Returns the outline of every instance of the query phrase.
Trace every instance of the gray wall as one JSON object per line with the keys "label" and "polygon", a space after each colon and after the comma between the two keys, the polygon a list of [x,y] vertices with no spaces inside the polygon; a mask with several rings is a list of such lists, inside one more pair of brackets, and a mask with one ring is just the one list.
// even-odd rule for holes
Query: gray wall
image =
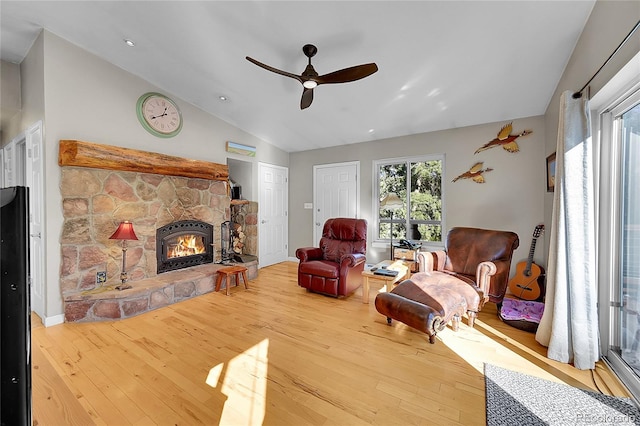
{"label": "gray wall", "polygon": [[[290,212],[289,255],[294,257],[297,247],[313,246],[313,210],[303,208],[304,202],[313,202],[313,165],[360,160],[360,216],[368,220],[369,224],[367,257],[369,262],[376,262],[388,257],[388,245],[374,246],[371,239],[374,233],[372,226],[375,215],[372,196],[373,192],[372,174],[374,160],[430,154],[445,154],[445,231],[455,226],[468,226],[515,231],[521,238],[521,248],[515,253],[515,259],[527,257],[533,228],[543,220],[543,197],[546,190],[546,180],[544,154],[545,142],[545,130],[543,117],[513,118],[514,133],[527,129],[532,130],[533,134],[517,139],[521,152],[509,153],[501,148],[494,148],[474,155],[475,150],[495,137],[505,122],[495,123],[374,141],[332,148],[290,154]],[[467,179],[451,182],[453,178],[466,171],[477,161],[484,161],[484,166],[495,169],[485,174],[486,183],[479,184]]]}
{"label": "gray wall", "polygon": [[6,133],[5,128],[10,125],[11,119],[20,112],[21,108],[20,71],[20,65],[4,61],[0,61],[0,146],[4,145],[1,138],[3,133]]}
{"label": "gray wall", "polygon": [[[558,131],[560,96],[566,89],[574,92],[582,88],[624,39],[640,18],[640,1],[597,1],[556,89],[545,114],[546,136],[545,156],[556,151]],[[636,31],[634,35],[599,74],[590,85],[592,97],[636,54],[640,51],[640,31]],[[549,227],[552,219],[553,193],[545,194],[545,224]],[[545,233],[545,250],[549,248],[549,233]]]}

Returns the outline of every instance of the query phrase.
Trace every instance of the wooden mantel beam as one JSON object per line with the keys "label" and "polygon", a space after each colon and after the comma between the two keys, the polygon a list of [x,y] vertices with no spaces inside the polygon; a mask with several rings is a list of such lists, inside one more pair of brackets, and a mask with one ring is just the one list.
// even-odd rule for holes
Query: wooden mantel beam
{"label": "wooden mantel beam", "polygon": [[156,174],[223,181],[228,181],[228,165],[178,157],[126,148],[74,140],[61,140],[59,147],[59,166],[72,166]]}

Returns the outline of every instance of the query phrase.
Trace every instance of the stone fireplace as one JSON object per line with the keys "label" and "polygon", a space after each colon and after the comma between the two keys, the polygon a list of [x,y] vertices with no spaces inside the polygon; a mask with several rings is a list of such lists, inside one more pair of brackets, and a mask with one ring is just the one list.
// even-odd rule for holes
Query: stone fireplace
{"label": "stone fireplace", "polygon": [[[177,159],[173,167],[168,166],[174,157],[76,141],[60,141],[60,151],[62,208],[64,218],[61,239],[61,257],[60,285],[65,307],[65,321],[86,321],[120,318],[134,315],[191,297],[213,291],[216,273],[221,259],[221,249],[217,233],[223,223],[231,218],[232,203],[229,195],[226,171],[218,172],[216,163],[190,164],[195,160]],[[108,238],[123,220],[132,221],[138,240],[128,243],[126,267],[132,289],[120,291],[112,289],[119,281],[123,252],[118,242]],[[101,159],[94,166],[63,159],[63,150],[69,149],[67,142],[72,142],[73,154],[81,157],[83,149],[100,150]],[[257,203],[248,203],[245,226],[250,237],[247,248],[256,248],[251,254],[257,255]],[[257,261],[247,264],[250,279],[257,277]],[[195,172],[203,175],[216,173],[213,177],[181,176],[175,174]],[[126,151],[115,161],[105,158],[119,151]],[[105,271],[108,279],[103,284],[97,279]],[[149,166],[151,160],[160,166]],[[176,255],[175,250],[181,251],[183,255]],[[145,171],[135,171],[137,166]]]}
{"label": "stone fireplace", "polygon": [[161,227],[156,230],[156,246],[157,274],[161,273],[213,262],[214,257],[213,252],[213,225],[201,221],[193,220],[186,220],[171,223]]}
{"label": "stone fireplace", "polygon": [[[130,283],[156,276],[160,268],[156,257],[157,239],[156,231],[172,223],[184,221],[196,221],[210,225],[215,229],[230,216],[230,202],[224,182],[140,173],[69,167],[63,167],[61,189],[63,197],[64,224],[61,239],[62,265],[61,272],[61,287],[63,294],[94,289],[101,286],[96,280],[97,273],[103,271],[107,273],[107,283],[118,280],[121,270],[122,254],[120,244],[108,238],[122,220],[130,220],[139,239],[128,243],[127,268]],[[219,259],[220,248],[217,244],[211,257]]]}

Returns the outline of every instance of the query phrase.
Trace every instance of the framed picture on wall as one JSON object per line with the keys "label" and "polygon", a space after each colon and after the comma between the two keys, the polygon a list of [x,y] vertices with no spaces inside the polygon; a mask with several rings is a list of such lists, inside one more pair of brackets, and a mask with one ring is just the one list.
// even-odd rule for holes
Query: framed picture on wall
{"label": "framed picture on wall", "polygon": [[546,160],[547,192],[553,192],[555,187],[556,161],[556,152],[548,156]]}

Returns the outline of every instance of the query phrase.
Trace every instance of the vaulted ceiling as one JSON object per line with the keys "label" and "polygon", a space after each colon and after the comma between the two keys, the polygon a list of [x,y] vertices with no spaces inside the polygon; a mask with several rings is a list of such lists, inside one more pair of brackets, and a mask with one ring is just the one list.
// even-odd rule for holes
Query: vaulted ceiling
{"label": "vaulted ceiling", "polygon": [[[0,59],[20,64],[42,28],[154,84],[170,95],[176,96],[288,152],[299,151],[518,118],[543,114],[593,7],[594,1],[272,1],[0,1]],[[366,79],[344,84],[321,85],[314,90],[314,101],[308,109],[300,110],[301,83],[258,67],[244,59],[249,56],[278,69],[300,75],[308,63],[301,47],[309,42],[319,49],[312,62],[319,75],[362,63],[375,62],[380,70]],[[135,41],[135,47],[126,46],[124,39]]]}

